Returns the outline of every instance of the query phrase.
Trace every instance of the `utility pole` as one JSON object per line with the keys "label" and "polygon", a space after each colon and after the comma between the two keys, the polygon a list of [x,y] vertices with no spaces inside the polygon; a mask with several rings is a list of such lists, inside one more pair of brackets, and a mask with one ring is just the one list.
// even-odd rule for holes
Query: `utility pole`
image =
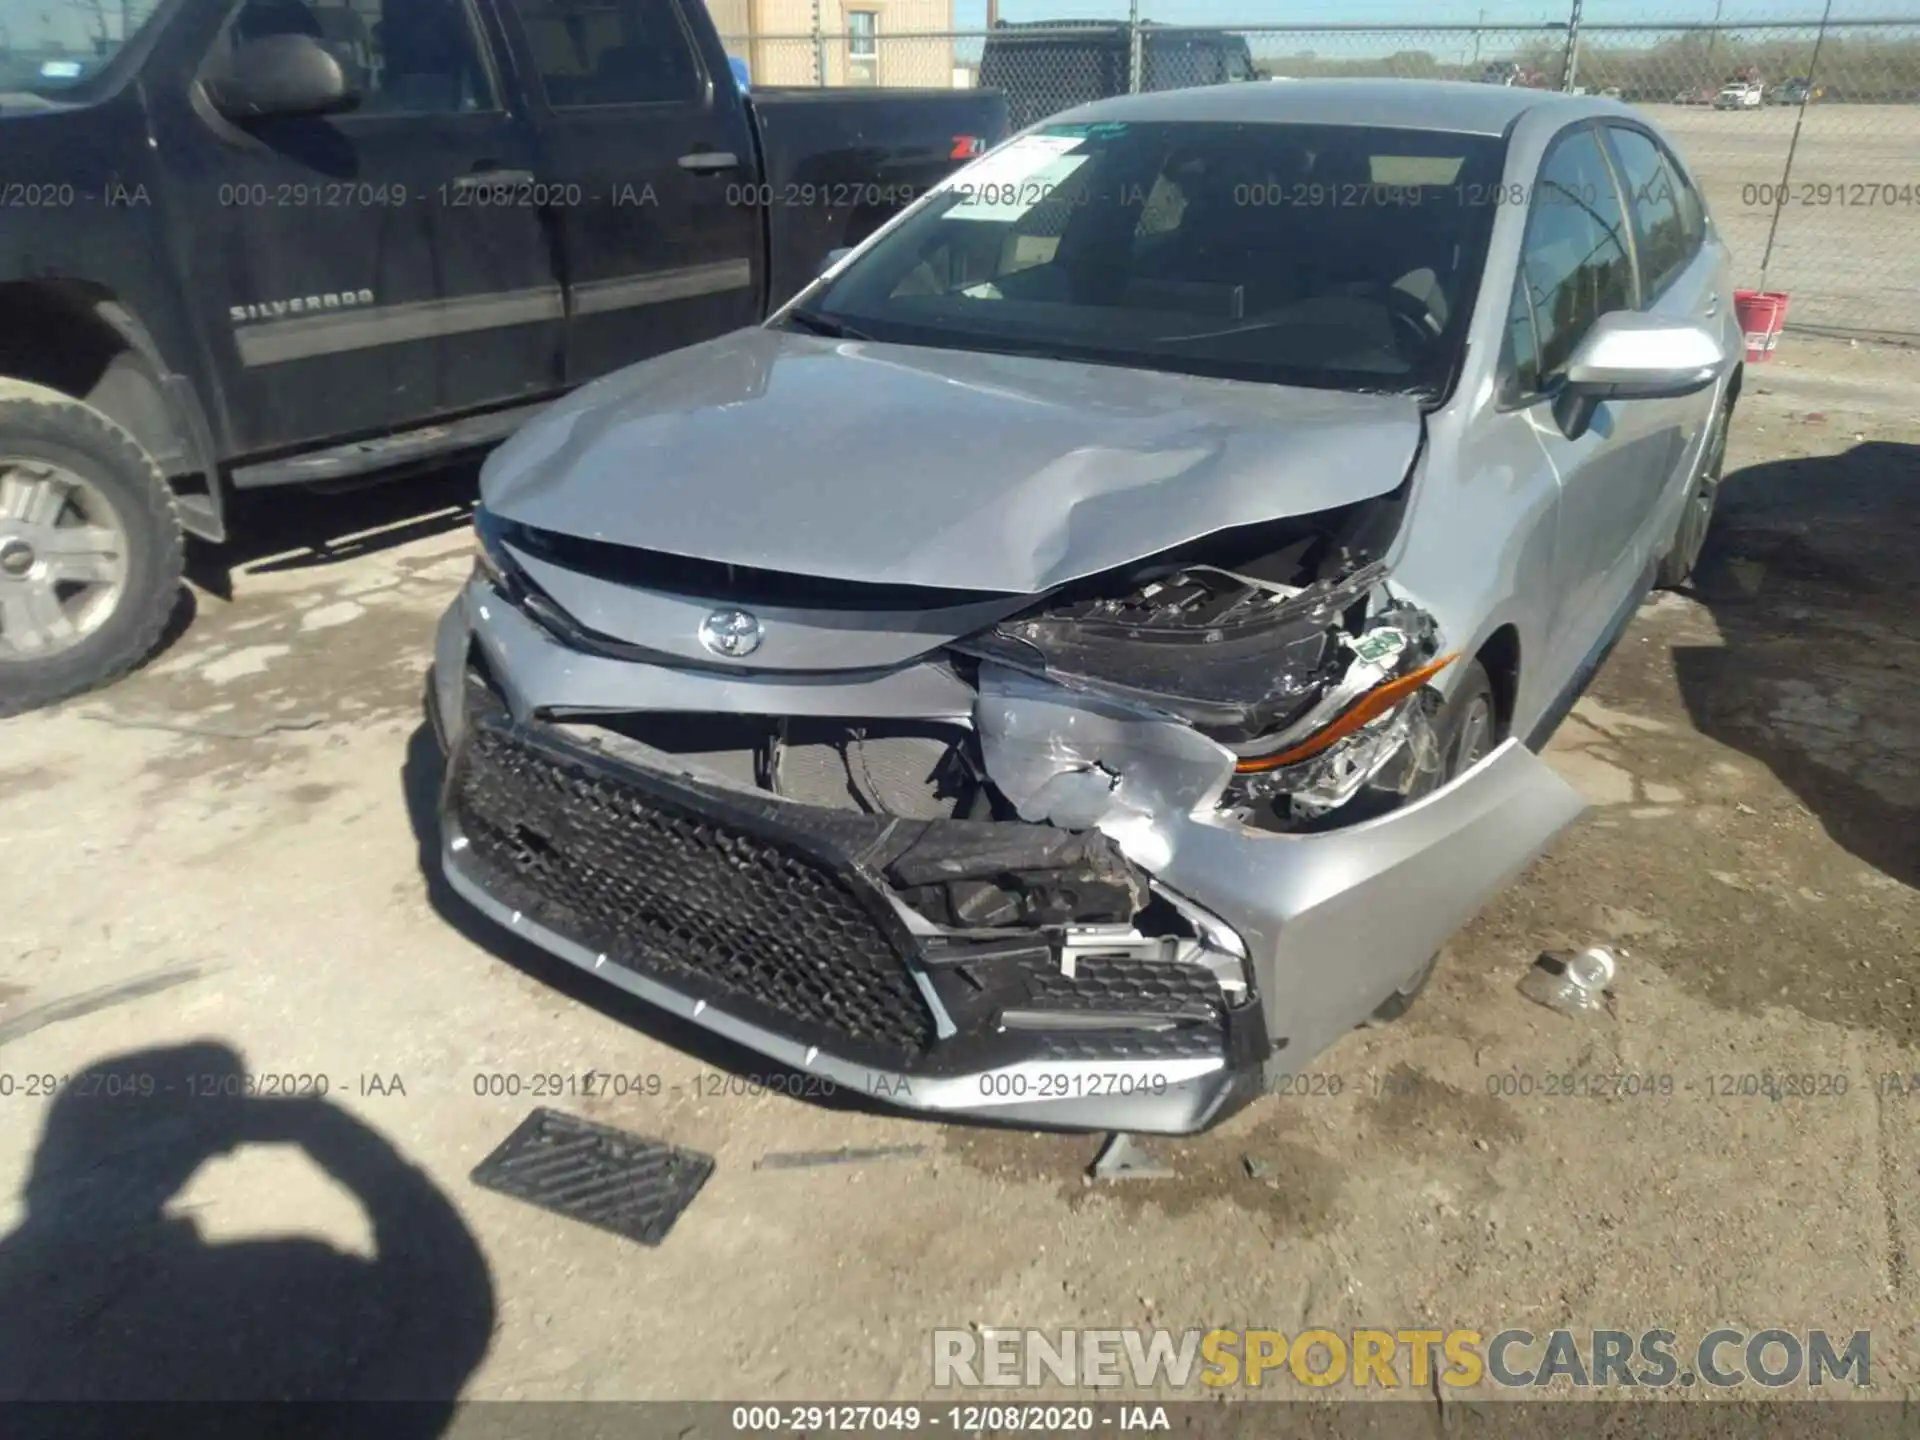
{"label": "utility pole", "polygon": [[1478,12],[1477,20],[1473,38],[1473,49],[1471,67],[1475,72],[1476,79],[1480,60],[1482,40],[1482,28],[1485,24],[1486,10],[1483,6]]}
{"label": "utility pole", "polygon": [[1566,53],[1563,68],[1563,92],[1574,91],[1578,68],[1580,27],[1582,14],[1583,0],[1573,0],[1569,21]]}
{"label": "utility pole", "polygon": [[1140,25],[1139,0],[1129,0],[1129,93],[1140,93],[1142,85],[1142,39]]}
{"label": "utility pole", "polygon": [[1708,79],[1713,80],[1712,63],[1715,46],[1717,41],[1724,4],[1724,0],[1716,0],[1714,14],[1709,33],[1705,55],[1705,61],[1708,71]]}
{"label": "utility pole", "polygon": [[1759,288],[1765,292],[1782,207],[1789,189],[1790,178],[1807,106],[1818,78],[1818,60],[1831,17],[1834,0],[1826,0],[1808,69],[1806,89],[1802,95],[1776,195],[1766,243],[1761,260]]}

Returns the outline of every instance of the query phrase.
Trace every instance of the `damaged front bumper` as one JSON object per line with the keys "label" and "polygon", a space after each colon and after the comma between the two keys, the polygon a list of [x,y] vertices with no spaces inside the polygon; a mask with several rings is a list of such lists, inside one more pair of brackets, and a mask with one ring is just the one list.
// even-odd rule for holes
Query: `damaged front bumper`
{"label": "damaged front bumper", "polygon": [[[1267,1074],[1299,1070],[1377,1006],[1584,806],[1535,756],[1511,741],[1454,782],[1374,820],[1313,835],[1260,832],[1235,823],[1216,805],[1233,772],[1233,754],[1171,719],[986,663],[969,684],[932,662],[872,675],[787,682],[584,654],[564,646],[476,581],[442,622],[430,695],[450,761],[442,808],[443,864],[452,887],[493,919],[628,992],[801,1073],[900,1108],[1038,1126],[1185,1134],[1210,1126],[1259,1093]],[[988,771],[1019,818],[912,820],[834,810],[714,784],[635,744],[608,750],[559,717],[633,711],[926,717],[973,728]],[[1015,916],[966,886],[992,873],[1032,904]]]}
{"label": "damaged front bumper", "polygon": [[[1015,1119],[1024,1124],[1182,1132],[1202,1128],[1255,1094],[1267,1045],[1258,1005],[1237,977],[1223,978],[1200,958],[1204,940],[1146,939],[1125,926],[1062,927],[1056,944],[1034,936],[921,925],[892,898],[905,880],[937,886],[985,862],[998,868],[1059,860],[1057,841],[1078,839],[1047,827],[956,821],[905,823],[747,797],[613,759],[484,705],[469,708],[450,762],[442,810],[444,872],[458,893],[500,923],[625,990],[798,1072],[897,1107]],[[1125,862],[1096,852],[1066,857],[1075,877]]]}

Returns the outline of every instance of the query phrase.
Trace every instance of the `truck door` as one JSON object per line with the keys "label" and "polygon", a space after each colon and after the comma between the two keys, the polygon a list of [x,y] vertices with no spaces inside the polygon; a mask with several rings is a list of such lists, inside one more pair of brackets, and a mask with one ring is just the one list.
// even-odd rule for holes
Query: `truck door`
{"label": "truck door", "polygon": [[717,46],[696,43],[696,29],[674,0],[501,0],[522,74],[528,76],[540,138],[539,184],[554,198],[569,311],[566,372],[570,384],[751,323],[760,318],[762,206],[802,199],[761,194],[753,132]]}
{"label": "truck door", "polygon": [[244,0],[233,7],[201,60],[201,76],[217,75],[252,40],[299,33],[326,44],[362,96],[356,109],[328,117],[280,117],[236,123],[217,113],[200,82],[153,103],[156,149],[167,172],[172,234],[222,376],[230,448],[244,456],[417,426],[439,417],[540,396],[560,388],[565,313],[541,216],[533,207],[471,188],[476,175],[531,174],[531,130],[505,104],[491,49],[466,0]]}

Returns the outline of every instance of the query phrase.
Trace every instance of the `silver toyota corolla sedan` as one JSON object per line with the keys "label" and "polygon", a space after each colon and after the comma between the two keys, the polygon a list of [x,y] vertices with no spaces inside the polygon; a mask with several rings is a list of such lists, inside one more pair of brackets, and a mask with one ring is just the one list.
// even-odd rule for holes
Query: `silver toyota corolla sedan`
{"label": "silver toyota corolla sedan", "polygon": [[1686,166],[1641,114],[1612,101],[1462,83],[1308,81],[1130,96],[1067,112],[1006,142],[896,217],[763,325],[633,367],[565,399],[498,450],[483,473],[476,571],[440,627],[430,701],[449,760],[442,812],[445,875],[482,912],[607,981],[804,1074],[916,1110],[1052,1126],[1186,1133],[1210,1125],[1362,1024],[1404,1011],[1448,938],[1584,808],[1537,754],[1652,585],[1683,580],[1702,546],[1741,372],[1726,253]]}

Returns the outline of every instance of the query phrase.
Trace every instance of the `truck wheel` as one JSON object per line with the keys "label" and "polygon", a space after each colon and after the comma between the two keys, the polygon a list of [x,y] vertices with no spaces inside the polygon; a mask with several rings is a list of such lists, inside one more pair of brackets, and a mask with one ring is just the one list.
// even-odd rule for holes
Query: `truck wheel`
{"label": "truck wheel", "polygon": [[[1491,681],[1482,663],[1470,660],[1462,682],[1436,718],[1434,728],[1441,759],[1440,769],[1431,784],[1436,789],[1456,778],[1491,753],[1498,743],[1498,713]],[[1437,951],[1393,993],[1380,1003],[1363,1024],[1372,1028],[1395,1021],[1405,1015],[1431,980],[1441,956]]]}
{"label": "truck wheel", "polygon": [[115,679],[149,655],[167,621],[183,576],[183,538],[173,496],[156,464],[128,432],[85,403],[38,385],[0,378],[0,717],[38,708]]}

